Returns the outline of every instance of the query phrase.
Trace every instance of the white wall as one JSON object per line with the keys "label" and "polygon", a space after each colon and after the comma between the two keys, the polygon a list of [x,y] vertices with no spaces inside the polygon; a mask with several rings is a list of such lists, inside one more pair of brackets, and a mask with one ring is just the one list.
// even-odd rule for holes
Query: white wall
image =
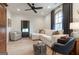
{"label": "white wall", "polygon": [[40,29],[43,29],[44,27],[44,17],[33,17],[35,18],[31,18],[30,21],[30,32],[33,33],[38,33]]}
{"label": "white wall", "polygon": [[21,20],[23,20],[23,18],[22,17],[17,15],[13,15],[12,19],[11,20],[11,31],[16,31],[21,32]]}
{"label": "white wall", "polygon": [[49,14],[45,16],[44,21],[44,28],[47,29],[51,29],[51,13],[49,13]]}
{"label": "white wall", "polygon": [[17,31],[21,32],[21,20],[28,20],[29,22],[29,19],[25,17],[19,15],[13,14],[12,13],[11,22],[11,31]]}
{"label": "white wall", "polygon": [[8,19],[11,19],[11,14],[9,10],[7,8],[7,43],[9,40],[9,33],[11,29],[11,27],[8,27]]}
{"label": "white wall", "polygon": [[17,31],[21,32],[21,17],[16,15],[14,15],[11,21],[12,21],[11,24],[11,31]]}

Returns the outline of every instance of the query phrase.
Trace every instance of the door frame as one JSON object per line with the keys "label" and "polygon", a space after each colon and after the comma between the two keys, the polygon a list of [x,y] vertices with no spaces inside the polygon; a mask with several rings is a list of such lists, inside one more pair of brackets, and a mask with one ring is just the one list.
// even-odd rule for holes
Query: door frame
{"label": "door frame", "polygon": [[[28,26],[29,31],[28,29],[29,35],[28,37],[30,37],[30,21],[28,20],[21,20],[21,34],[22,32],[22,21],[26,21],[29,22],[29,28]],[[21,35],[22,37],[22,34]]]}

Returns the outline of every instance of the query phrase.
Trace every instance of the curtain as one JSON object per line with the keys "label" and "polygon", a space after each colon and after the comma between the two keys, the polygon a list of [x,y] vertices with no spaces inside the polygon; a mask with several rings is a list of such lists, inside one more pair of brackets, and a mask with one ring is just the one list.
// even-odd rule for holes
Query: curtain
{"label": "curtain", "polygon": [[55,25],[54,16],[54,9],[51,13],[51,29],[55,29]]}
{"label": "curtain", "polygon": [[73,10],[72,6],[73,8],[72,3],[64,3],[63,6],[63,26],[64,34],[69,34],[69,36],[71,32],[70,27],[70,22],[73,22]]}

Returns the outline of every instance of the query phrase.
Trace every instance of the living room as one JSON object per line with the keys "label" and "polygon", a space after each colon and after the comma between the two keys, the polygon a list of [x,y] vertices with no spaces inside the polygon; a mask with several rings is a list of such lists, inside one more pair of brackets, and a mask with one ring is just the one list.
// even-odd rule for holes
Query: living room
{"label": "living room", "polygon": [[[18,32],[21,33],[21,21],[23,21],[24,20],[25,21],[25,20],[30,22],[30,26],[29,27],[30,27],[30,35],[29,35],[31,37],[31,35],[32,35],[36,33],[37,34],[39,32],[39,30],[43,29],[44,28],[50,29],[51,26],[50,26],[50,18],[51,16],[50,16],[51,15],[50,12],[51,12],[50,10],[52,10],[52,5],[54,5],[54,4],[51,4],[49,3],[49,5],[48,4],[43,4],[43,3],[40,4],[37,3],[36,5],[40,7],[41,6],[44,8],[36,11],[38,11],[38,13],[34,13],[31,9],[30,11],[24,11],[25,9],[28,9],[28,8],[30,9],[28,5],[24,3],[24,4],[18,4],[16,3],[16,4],[8,4],[8,8],[7,8],[8,10],[7,10],[8,12],[7,13],[8,14],[7,16],[10,22],[11,21],[11,23],[9,24],[9,27],[8,27],[8,34],[10,34],[11,32]],[[20,40],[18,40],[18,38],[15,39],[12,37],[12,39],[11,40],[13,40],[13,42],[16,42],[22,40],[21,34],[19,38]],[[10,39],[9,40],[7,40],[7,42],[10,42]],[[20,8],[21,9],[19,12],[18,9]],[[31,38],[34,39],[35,38],[35,36]],[[59,6],[60,4],[58,4],[56,6]],[[55,6],[53,7],[54,10]],[[44,19],[46,19],[45,21]],[[38,39],[37,37],[36,39]],[[23,8],[25,8],[23,9]],[[23,10],[21,11],[21,10]],[[18,13],[16,14],[16,13]],[[26,15],[25,14],[26,13]],[[26,15],[28,15],[26,16]],[[47,15],[45,16],[45,15]],[[40,24],[42,24],[40,25]],[[17,28],[19,28],[17,29]],[[12,36],[10,35],[10,36]],[[8,36],[8,37],[10,37]],[[10,48],[9,49],[10,50]],[[45,10],[46,10],[46,11]],[[45,11],[45,12],[44,12]],[[12,12],[13,12],[13,13]],[[22,15],[23,14],[23,15]],[[12,24],[11,24],[12,23]],[[18,25],[17,24],[18,24]],[[10,32],[10,33],[9,33]],[[17,34],[16,35],[17,35]],[[20,38],[21,38],[21,39]],[[11,42],[12,42],[12,41]],[[11,44],[10,44],[11,45]],[[27,46],[26,46],[27,47]],[[13,50],[13,49],[12,49]],[[19,49],[20,50],[20,49]],[[16,54],[16,53],[15,54]]]}
{"label": "living room", "polygon": [[[34,44],[39,44],[37,43],[41,44],[41,43],[45,44],[47,48],[43,49],[42,54],[44,51],[44,56],[46,53],[46,55],[59,54],[59,55],[62,53],[57,53],[58,51],[55,52],[55,49],[54,52],[52,47],[55,42],[62,37],[69,38],[67,37],[72,36],[77,39],[76,42],[78,42],[78,26],[77,28],[78,23],[79,19],[78,21],[79,9],[78,11],[79,4],[75,3],[8,3],[7,10],[7,46],[6,44],[7,48],[7,53],[10,55],[34,55],[35,51],[34,50],[35,48]],[[29,22],[28,25],[27,27],[26,25],[26,28],[21,27],[23,26],[22,20],[23,21]],[[78,46],[77,44],[75,49],[77,49],[75,54],[79,54],[78,50],[79,50],[77,46]],[[32,8],[36,8],[37,7],[42,7],[38,9],[40,10],[37,9],[39,8],[32,10]],[[25,34],[24,32],[28,32],[30,34]],[[67,51],[68,54],[70,51],[69,49],[69,52]],[[31,6],[31,7],[29,6],[30,4]],[[75,43],[71,44],[74,45],[74,44]],[[74,48],[73,46],[72,49]],[[73,33],[72,31],[73,29]],[[39,54],[38,52],[37,54]]]}

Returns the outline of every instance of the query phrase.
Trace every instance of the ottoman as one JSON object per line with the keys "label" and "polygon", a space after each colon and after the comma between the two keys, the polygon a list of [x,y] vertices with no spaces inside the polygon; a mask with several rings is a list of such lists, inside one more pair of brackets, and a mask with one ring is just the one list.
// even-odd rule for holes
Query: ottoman
{"label": "ottoman", "polygon": [[45,44],[43,43],[38,43],[33,45],[34,51],[34,55],[46,55],[46,51],[47,49]]}

